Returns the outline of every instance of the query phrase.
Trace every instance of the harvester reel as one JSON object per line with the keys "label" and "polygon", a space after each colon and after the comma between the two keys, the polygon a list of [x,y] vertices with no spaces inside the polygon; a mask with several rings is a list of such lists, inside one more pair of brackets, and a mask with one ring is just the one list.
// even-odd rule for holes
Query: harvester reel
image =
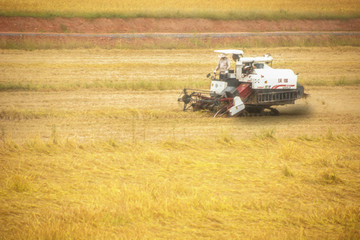
{"label": "harvester reel", "polygon": [[184,102],[183,111],[185,111],[189,109],[192,105],[191,102],[192,104],[193,99],[192,97],[193,93],[189,95],[189,93],[188,95],[185,88],[182,93],[179,95],[178,102]]}

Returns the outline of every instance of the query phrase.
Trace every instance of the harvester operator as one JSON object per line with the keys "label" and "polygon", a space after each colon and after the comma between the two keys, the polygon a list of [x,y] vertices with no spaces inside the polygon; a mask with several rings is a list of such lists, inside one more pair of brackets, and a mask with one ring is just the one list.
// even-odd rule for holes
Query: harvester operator
{"label": "harvester operator", "polygon": [[220,54],[219,56],[220,58],[217,67],[214,71],[214,75],[218,69],[219,71],[220,69],[220,79],[224,78],[228,72],[230,67],[230,60],[224,54]]}

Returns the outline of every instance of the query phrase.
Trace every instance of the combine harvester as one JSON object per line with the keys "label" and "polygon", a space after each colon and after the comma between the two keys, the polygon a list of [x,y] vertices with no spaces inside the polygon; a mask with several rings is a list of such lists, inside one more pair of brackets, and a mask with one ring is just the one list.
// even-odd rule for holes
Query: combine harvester
{"label": "combine harvester", "polygon": [[214,117],[227,116],[233,117],[236,116],[248,116],[275,115],[279,115],[279,111],[271,107],[277,105],[294,104],[296,100],[306,96],[304,89],[297,81],[297,76],[291,69],[272,69],[272,63],[273,59],[268,53],[262,57],[243,57],[243,51],[239,50],[215,50],[215,52],[223,54],[232,54],[232,57],[235,62],[235,69],[227,71],[223,74],[216,75],[215,70],[213,75],[209,73],[207,77],[211,79],[211,84],[210,91],[191,89],[184,89],[177,100],[184,103],[183,111],[193,108],[193,111],[202,110],[209,110],[215,112]]}

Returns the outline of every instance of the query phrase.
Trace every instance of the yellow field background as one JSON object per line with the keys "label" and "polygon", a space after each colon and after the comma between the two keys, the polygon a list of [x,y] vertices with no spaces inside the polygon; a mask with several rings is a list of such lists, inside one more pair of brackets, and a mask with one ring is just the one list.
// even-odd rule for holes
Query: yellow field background
{"label": "yellow field background", "polygon": [[74,1],[66,0],[62,1],[26,0],[28,1],[16,0],[9,1],[5,0],[0,0],[0,8],[2,15],[58,16],[111,17],[174,17],[199,17],[225,19],[242,19],[267,18],[271,19],[284,18],[345,18],[358,17],[360,11],[359,0],[353,0],[346,1],[324,0],[314,1],[308,0],[283,0],[269,1],[261,0],[257,1],[231,0],[210,1],[204,0],[191,1],[159,0],[148,1],[144,0],[100,1],[101,0]]}
{"label": "yellow field background", "polygon": [[[360,239],[360,67],[360,50],[356,36],[348,37],[251,38],[243,40],[234,39],[225,41],[190,39],[183,41],[164,39],[139,39],[124,41],[58,39],[2,38],[0,45],[0,239]],[[356,0],[341,1],[329,0],[286,0],[266,1],[222,0],[216,1],[200,0],[184,1],[166,0],[108,1],[0,0],[0,16],[50,17],[121,18],[149,17],[155,18],[260,19],[274,20],[289,19],[347,19],[360,17],[360,2]],[[281,116],[270,116],[239,118],[213,118],[212,112],[183,112],[177,98],[184,87],[208,89],[211,81],[204,76],[215,69],[218,59],[212,48],[218,46],[245,47],[245,56],[260,56],[270,52],[274,59],[273,68],[289,68],[299,75],[298,79],[311,97],[299,100],[293,105],[277,107]]]}

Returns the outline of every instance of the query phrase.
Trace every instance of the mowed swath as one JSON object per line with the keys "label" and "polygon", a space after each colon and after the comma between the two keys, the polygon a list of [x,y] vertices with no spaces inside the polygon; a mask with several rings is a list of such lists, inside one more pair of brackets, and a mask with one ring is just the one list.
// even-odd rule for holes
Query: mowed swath
{"label": "mowed swath", "polygon": [[287,18],[346,18],[359,16],[359,6],[358,1],[353,0],[342,2],[331,0],[322,0],[318,1],[302,0],[289,1],[283,0],[271,1],[271,2],[263,0],[256,1],[238,1],[234,0],[208,1],[204,0],[196,1],[183,1],[167,0],[163,1],[157,0],[149,2],[145,0],[133,1],[128,0],[122,1],[108,1],[104,2],[99,0],[85,1],[72,1],[68,0],[60,1],[55,1],[31,0],[24,3],[20,0],[9,1],[1,0],[0,4],[2,15],[48,16],[87,17],[188,17],[207,18],[230,19],[238,18],[247,19],[266,18],[270,19]]}

